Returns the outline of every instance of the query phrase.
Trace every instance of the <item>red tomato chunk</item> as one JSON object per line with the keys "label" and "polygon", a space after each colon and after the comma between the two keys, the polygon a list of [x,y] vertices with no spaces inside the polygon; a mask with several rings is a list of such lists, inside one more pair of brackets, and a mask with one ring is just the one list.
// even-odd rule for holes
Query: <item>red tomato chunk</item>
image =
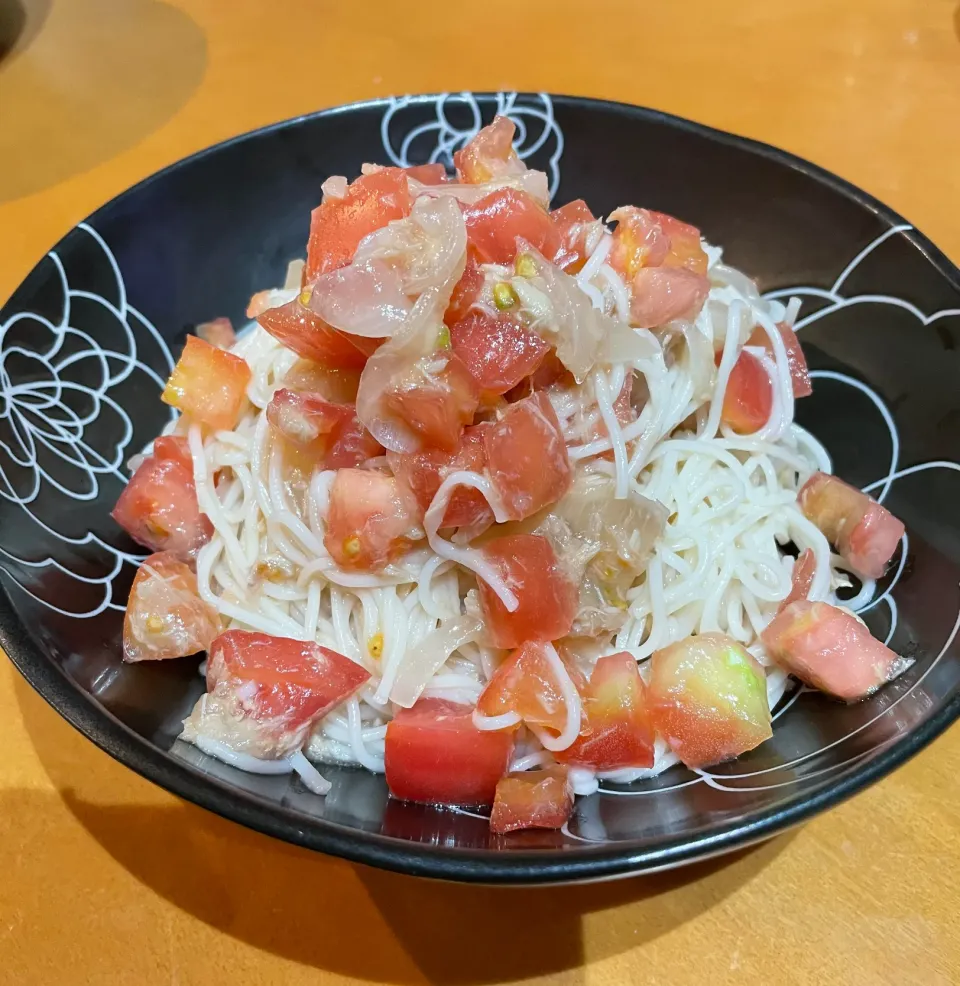
{"label": "red tomato chunk", "polygon": [[478,699],[477,708],[484,716],[495,717],[514,711],[527,726],[544,726],[558,734],[563,731],[567,721],[567,708],[557,678],[545,653],[545,644],[530,641],[524,644],[504,661],[491,678]]}
{"label": "red tomato chunk", "polygon": [[867,495],[832,475],[818,472],[808,480],[798,494],[798,503],[805,516],[822,531],[853,571],[865,578],[877,579],[883,575],[900,542],[905,530],[903,523],[880,504]]}
{"label": "red tomato chunk", "polygon": [[772,735],[771,720],[763,669],[739,643],[720,633],[705,633],[686,638],[653,654],[648,696],[651,721],[670,747],[688,767],[699,768],[734,758],[754,748]]}
{"label": "red tomato chunk", "polygon": [[588,230],[596,220],[586,203],[580,198],[554,210],[550,214],[560,241],[559,249],[552,259],[562,269],[570,273],[576,273],[581,269],[587,258],[586,238]]}
{"label": "red tomato chunk", "polygon": [[194,336],[188,336],[185,348],[162,393],[163,401],[190,416],[192,420],[216,430],[229,430],[235,426],[244,405],[247,387],[252,376],[250,368],[244,359],[209,344]]}
{"label": "red tomato chunk", "polygon": [[514,316],[508,313],[492,315],[484,309],[476,309],[451,327],[450,332],[453,349],[461,359],[484,395],[502,395],[515,386],[525,377],[533,373],[542,361],[550,347],[534,332],[528,329]]}
{"label": "red tomato chunk", "polygon": [[770,379],[762,363],[751,353],[742,351],[730,373],[722,404],[721,420],[738,434],[751,434],[761,429],[769,420],[773,406],[773,391]]}
{"label": "red tomato chunk", "polygon": [[[777,327],[784,344],[791,376],[793,393],[795,398],[803,398],[813,393],[807,365],[799,340],[791,327],[784,323],[778,323]],[[748,341],[748,345],[763,347],[773,359],[774,354],[773,346],[767,333],[762,327],[758,327]]]}
{"label": "red tomato chunk", "polygon": [[472,184],[480,184],[505,175],[521,173],[526,169],[512,146],[516,129],[515,125],[509,118],[497,116],[491,124],[483,128],[459,151],[454,154],[454,163],[461,181]]}
{"label": "red tomato chunk", "polygon": [[110,516],[136,540],[155,551],[171,551],[183,560],[193,558],[199,549],[212,538],[213,527],[206,515],[201,513],[198,505],[192,462],[186,440],[182,437],[166,436],[155,440],[152,454],[145,458],[120,496]]}
{"label": "red tomato chunk", "polygon": [[512,264],[516,256],[518,238],[525,241],[547,257],[556,256],[561,246],[559,234],[547,211],[529,194],[520,190],[506,188],[496,190],[463,211],[469,243],[481,263]]}
{"label": "red tomato chunk", "polygon": [[793,602],[807,599],[816,573],[816,560],[814,552],[809,548],[804,550],[796,560],[792,572],[792,584],[790,592],[780,605],[778,612],[780,612]]}
{"label": "red tomato chunk", "polygon": [[316,464],[327,470],[357,466],[374,456],[382,454],[383,449],[358,420],[353,406],[336,404],[315,393],[281,389],[275,392],[266,410],[267,418],[274,431],[301,451],[308,453]]}
{"label": "red tomato chunk", "polygon": [[174,658],[192,655],[207,649],[220,632],[220,620],[215,610],[199,596],[196,576],[187,565],[171,552],[162,552],[148,557],[138,570],[130,591],[124,620],[123,639],[123,659],[128,662]]}
{"label": "red tomato chunk", "polygon": [[452,326],[467,316],[482,291],[485,281],[484,275],[477,263],[472,251],[468,250],[464,271],[459,280],[454,287],[450,302],[444,315],[444,321],[448,326]]}
{"label": "red tomato chunk", "polygon": [[[491,425],[481,424],[466,429],[456,452],[452,454],[435,449],[409,454],[387,453],[388,460],[399,482],[410,490],[423,513],[427,511],[445,477],[453,472],[462,470],[483,473],[486,461],[483,446],[483,434]],[[488,526],[494,522],[493,514],[482,493],[471,487],[457,486],[452,493],[439,529],[458,527],[480,528]]]}
{"label": "red tomato chunk", "polygon": [[365,571],[378,571],[409,548],[411,535],[418,525],[418,513],[405,490],[400,488],[395,478],[373,470],[346,468],[338,471],[331,488],[327,525],[324,544],[334,561],[343,568]]}
{"label": "red tomato chunk", "polygon": [[400,168],[384,168],[360,177],[349,185],[343,198],[329,198],[312,211],[306,263],[303,273],[303,283],[308,284],[321,274],[345,266],[351,262],[361,239],[392,221],[408,216],[412,206],[407,175]]}
{"label": "red tomato chunk", "polygon": [[510,773],[498,782],[490,820],[491,831],[498,835],[529,828],[558,829],[565,824],[573,810],[574,798],[566,767],[553,766],[545,769]]}
{"label": "red tomato chunk", "polygon": [[258,323],[283,345],[300,356],[312,361],[327,369],[350,370],[362,369],[366,362],[367,357],[350,339],[347,335],[331,327],[321,318],[301,303],[300,299],[294,299],[286,304],[263,311],[257,318]]}
{"label": "red tomato chunk", "polygon": [[565,764],[590,767],[598,771],[608,771],[632,767],[652,767],[654,762],[654,732],[647,709],[646,690],[634,658],[628,652],[600,657],[594,669],[584,696],[584,723],[580,735],[571,747],[554,755]]}
{"label": "red tomato chunk", "polygon": [[425,445],[452,452],[456,449],[465,425],[472,423],[474,413],[478,405],[478,393],[476,383],[458,355],[451,350],[441,349],[418,361],[401,382],[391,387],[384,396],[385,407],[409,426],[422,440]]}
{"label": "red tomato chunk", "polygon": [[434,698],[421,698],[412,708],[399,710],[387,728],[385,744],[385,767],[387,783],[392,796],[402,800],[459,806],[480,806],[493,804],[498,781],[506,773],[513,753],[514,737],[511,731],[481,731],[472,723],[472,707]]}
{"label": "red tomato chunk", "polygon": [[812,603],[804,600],[792,603],[781,612],[762,633],[762,639],[770,654],[782,667],[809,685],[848,702],[854,702],[866,697],[886,682],[893,679],[913,662],[900,657],[871,635],[866,626],[850,613],[823,602]]}
{"label": "red tomato chunk", "polygon": [[656,328],[676,319],[693,320],[699,313],[709,294],[709,281],[703,276],[681,267],[654,266],[638,269],[631,282],[631,325],[643,328]]}
{"label": "red tomato chunk", "polygon": [[502,418],[484,434],[484,443],[490,474],[510,519],[521,520],[532,515],[542,508],[559,500],[569,488],[572,481],[572,471],[559,422],[546,394],[539,392],[508,407]]}
{"label": "red tomato chunk", "polygon": [[479,580],[479,599],[484,623],[495,646],[502,648],[515,648],[528,641],[550,641],[560,639],[570,631],[578,604],[578,590],[562,569],[553,548],[544,536],[520,534],[493,539],[482,549],[486,558],[517,597],[519,604],[515,612],[509,613],[499,598],[485,582]]}
{"label": "red tomato chunk", "polygon": [[210,648],[207,666],[207,697],[199,703],[185,724],[185,738],[195,740],[199,735],[225,744],[232,749],[264,758],[283,758],[301,747],[315,724],[371,677],[364,668],[336,652],[315,643],[232,629],[218,636]]}

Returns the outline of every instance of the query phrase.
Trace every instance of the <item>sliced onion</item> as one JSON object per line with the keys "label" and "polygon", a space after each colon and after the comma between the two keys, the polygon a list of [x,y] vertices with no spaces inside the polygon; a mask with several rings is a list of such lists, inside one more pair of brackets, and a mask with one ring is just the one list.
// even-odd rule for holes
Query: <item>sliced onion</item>
{"label": "sliced onion", "polygon": [[658,352],[659,346],[651,334],[641,335],[624,323],[609,316],[594,307],[575,279],[547,260],[528,244],[520,247],[532,259],[537,272],[533,278],[513,277],[511,283],[532,323],[532,328],[554,343],[557,357],[581,384],[597,363],[631,362],[650,358]]}
{"label": "sliced onion", "polygon": [[354,335],[370,338],[382,338],[391,336],[402,326],[413,305],[404,291],[400,272],[381,262],[373,260],[364,266],[355,264],[321,275],[311,286],[308,307],[334,328]]}
{"label": "sliced onion", "polygon": [[543,205],[548,207],[550,199],[548,175],[540,171],[529,169],[519,174],[501,177],[485,183],[471,184],[456,182],[448,182],[436,185],[424,184],[415,179],[408,179],[410,191],[415,198],[426,197],[448,197],[471,206],[493,192],[505,188],[512,188],[526,192]]}
{"label": "sliced onion", "polygon": [[430,681],[454,652],[464,644],[476,638],[482,630],[482,622],[474,616],[464,615],[443,623],[425,638],[418,647],[407,651],[390,693],[390,700],[405,708],[412,707]]}

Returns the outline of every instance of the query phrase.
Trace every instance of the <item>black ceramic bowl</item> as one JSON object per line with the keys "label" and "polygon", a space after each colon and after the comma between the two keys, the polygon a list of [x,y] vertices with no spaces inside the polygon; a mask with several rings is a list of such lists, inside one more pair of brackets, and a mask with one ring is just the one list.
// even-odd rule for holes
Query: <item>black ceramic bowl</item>
{"label": "black ceramic bowl", "polygon": [[[0,641],[31,684],[78,729],[119,760],[170,790],[238,822],[305,846],[400,871],[461,880],[528,883],[594,879],[672,866],[761,840],[842,800],[892,770],[946,728],[960,714],[960,655],[955,639],[960,619],[960,476],[952,462],[960,446],[960,273],[930,242],[883,205],[828,173],[774,149],[648,110],[569,97],[462,95],[372,102],[323,112],[239,137],[178,163],[111,201],[65,237],[35,268],[0,313]],[[908,529],[909,549],[865,616],[875,633],[917,660],[907,673],[867,702],[846,708],[813,693],[796,693],[778,718],[774,738],[747,756],[700,776],[676,767],[655,780],[581,799],[565,832],[520,833],[498,841],[481,817],[389,801],[383,779],[352,768],[327,770],[334,788],[325,799],[309,794],[296,779],[242,774],[176,742],[181,723],[202,689],[196,659],[126,666],[120,660],[122,615],[136,550],[108,517],[125,477],[123,462],[159,431],[167,416],[157,394],[189,327],[225,313],[239,323],[251,292],[281,282],[288,259],[303,254],[310,213],[331,173],[356,174],[364,161],[401,164],[444,160],[499,109],[518,121],[521,154],[550,175],[558,202],[584,196],[598,215],[632,201],[693,222],[766,292],[791,291],[804,299],[800,336],[815,378],[814,396],[798,403],[798,419],[825,443],[841,476],[861,487],[873,483]],[[899,469],[939,460],[941,464],[893,479]]]}

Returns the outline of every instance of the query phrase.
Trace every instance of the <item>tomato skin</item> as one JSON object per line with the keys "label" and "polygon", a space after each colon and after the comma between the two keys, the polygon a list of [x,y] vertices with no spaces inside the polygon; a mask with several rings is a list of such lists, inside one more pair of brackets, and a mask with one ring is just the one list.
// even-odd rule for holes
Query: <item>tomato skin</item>
{"label": "tomato skin", "polygon": [[230,430],[236,425],[246,398],[246,389],[252,375],[249,365],[240,357],[220,349],[192,335],[187,337],[186,345],[161,395],[163,401],[188,415],[193,420],[214,430]]}
{"label": "tomato skin", "polygon": [[730,374],[724,396],[720,420],[739,434],[751,434],[761,429],[768,421],[773,409],[773,388],[768,374],[760,360],[749,352],[742,350]]}
{"label": "tomato skin", "polygon": [[848,702],[859,701],[899,674],[912,662],[904,660],[871,635],[868,629],[850,613],[826,603],[801,600],[792,603],[779,613],[762,633],[761,638],[773,658],[785,669],[809,685]]}
{"label": "tomato skin", "polygon": [[825,536],[836,548],[847,564],[861,577],[877,579],[883,575],[898,546],[905,531],[903,523],[873,498],[832,475],[819,472],[811,476],[798,493],[798,503],[802,512]]}
{"label": "tomato skin", "polygon": [[504,312],[494,315],[483,309],[476,309],[449,328],[453,348],[475,380],[482,394],[498,396],[505,393],[535,371],[550,348],[540,336],[525,327],[516,317]]}
{"label": "tomato skin", "polygon": [[469,243],[481,263],[512,264],[517,252],[517,239],[521,238],[545,256],[555,256],[561,245],[559,234],[549,215],[532,196],[521,190],[503,188],[490,193],[475,204],[463,210]]}
{"label": "tomato skin", "polygon": [[[361,370],[366,362],[367,356],[343,333],[331,327],[321,318],[301,303],[299,299],[295,299],[281,306],[267,309],[257,316],[258,323],[279,342],[299,355],[328,370]],[[371,343],[375,340],[362,340],[366,343]]]}
{"label": "tomato skin", "polygon": [[544,726],[558,734],[563,731],[567,720],[566,704],[552,668],[545,654],[546,644],[528,640],[505,659],[497,669],[479,697],[476,707],[483,715],[493,717],[515,711],[527,726]]}
{"label": "tomato skin", "polygon": [[449,304],[444,315],[444,320],[448,327],[452,326],[467,316],[480,294],[485,282],[485,277],[476,261],[473,251],[468,249],[464,272],[454,287]]}
{"label": "tomato skin", "polygon": [[490,475],[502,499],[509,518],[513,520],[522,520],[561,498],[571,485],[573,472],[560,426],[548,396],[540,392],[508,406],[503,416],[484,434],[484,444]]}
{"label": "tomato skin", "polygon": [[772,735],[770,710],[768,706],[764,670],[738,642],[723,634],[711,632],[694,635],[655,652],[652,657],[648,696],[648,707],[652,724],[686,766],[698,768],[732,759],[762,743]]}
{"label": "tomato skin", "polygon": [[585,201],[579,198],[551,211],[550,216],[559,237],[560,245],[552,260],[559,267],[569,273],[577,273],[587,260],[586,239],[587,230],[596,220]]}
{"label": "tomato skin", "polygon": [[385,767],[387,783],[392,796],[401,800],[456,806],[483,806],[493,804],[498,781],[507,771],[513,751],[514,737],[511,731],[481,731],[472,723],[472,707],[435,698],[420,698],[412,708],[399,710],[387,727],[385,746]]}
{"label": "tomato skin", "polygon": [[578,590],[565,574],[549,541],[540,535],[521,534],[492,539],[483,548],[484,555],[517,596],[520,605],[513,613],[509,612],[496,594],[483,580],[479,580],[479,600],[485,626],[495,646],[501,648],[515,648],[528,641],[550,641],[559,639],[569,632],[577,610]]}
{"label": "tomato skin", "polygon": [[306,262],[303,273],[303,283],[308,284],[321,274],[350,264],[361,240],[371,233],[386,226],[388,222],[403,218],[410,213],[412,202],[406,173],[400,168],[383,168],[369,174],[363,175],[349,185],[343,198],[329,198],[312,211]]}
{"label": "tomato skin", "polygon": [[409,547],[408,533],[418,524],[416,506],[399,486],[395,478],[374,470],[345,468],[339,469],[330,490],[330,500],[324,544],[334,561],[345,569],[364,571],[379,571]]}
{"label": "tomato skin", "polygon": [[513,147],[516,126],[509,118],[497,116],[491,124],[483,128],[459,151],[454,153],[454,162],[460,181],[472,184],[484,183],[505,175],[523,172],[524,167]]}
{"label": "tomato skin", "polygon": [[421,439],[425,445],[449,452],[455,451],[465,425],[471,423],[479,401],[479,397],[476,383],[459,356],[453,350],[441,349],[419,361],[401,383],[390,388],[384,395],[384,406],[408,425]]}
{"label": "tomato skin", "polygon": [[[456,452],[452,454],[436,449],[427,449],[411,454],[386,453],[388,460],[399,482],[408,488],[423,512],[428,509],[444,478],[451,472],[465,470],[481,473],[485,467],[486,461],[483,446],[483,434],[491,425],[484,423],[466,428]],[[439,529],[466,526],[474,529],[492,524],[495,517],[481,492],[471,487],[459,486],[453,491]]]}
{"label": "tomato skin", "polygon": [[498,782],[490,820],[490,830],[496,834],[504,834],[517,830],[534,828],[559,829],[565,824],[573,810],[574,800],[573,790],[565,767],[554,766],[545,769],[510,773]]}
{"label": "tomato skin", "polygon": [[595,666],[584,694],[584,725],[579,736],[572,746],[555,754],[556,759],[566,764],[585,766],[601,772],[627,768],[649,768],[654,764],[654,731],[647,708],[646,689],[634,658],[627,652],[601,657]]}
{"label": "tomato skin", "polygon": [[193,474],[193,465],[186,439],[172,436],[161,436],[155,440],[153,453],[144,459],[121,494],[111,514],[114,520],[137,541],[155,551],[170,551],[183,560],[193,559],[200,548],[209,541],[213,533],[213,526],[205,514],[200,513]]}
{"label": "tomato skin", "polygon": [[[777,327],[784,344],[791,376],[793,393],[795,398],[803,398],[812,394],[812,386],[806,361],[800,342],[792,328],[785,323],[778,323]],[[774,358],[773,347],[767,333],[762,327],[758,327],[751,336],[747,344],[764,348],[770,356]]]}
{"label": "tomato skin", "polygon": [[123,632],[123,660],[127,662],[168,659],[192,655],[207,649],[220,632],[220,621],[215,609],[199,597],[196,574],[172,552],[161,552],[150,556],[140,565],[131,588],[126,608]]}

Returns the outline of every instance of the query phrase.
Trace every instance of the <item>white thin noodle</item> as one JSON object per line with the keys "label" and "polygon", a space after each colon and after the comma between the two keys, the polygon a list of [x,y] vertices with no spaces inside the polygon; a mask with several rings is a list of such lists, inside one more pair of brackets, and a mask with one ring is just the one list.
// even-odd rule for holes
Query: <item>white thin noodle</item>
{"label": "white thin noodle", "polygon": [[[614,478],[617,498],[637,491],[666,505],[670,519],[643,575],[628,593],[628,619],[617,633],[601,643],[601,652],[629,651],[641,664],[658,648],[695,632],[718,630],[742,641],[767,669],[771,707],[784,695],[786,676],[770,664],[758,638],[790,588],[792,561],[780,551],[787,542],[813,550],[817,563],[811,598],[830,599],[841,580],[827,541],[796,507],[797,490],[814,471],[831,467],[821,443],[794,424],[788,362],[775,318],[796,319],[796,306],[764,301],[743,274],[714,262],[709,300],[694,327],[722,357],[706,393],[692,371],[693,353],[664,348],[646,361],[598,366],[582,388],[550,394],[576,468],[605,471]],[[446,477],[424,518],[426,541],[379,574],[341,571],[323,545],[333,472],[317,472],[304,489],[289,486],[263,410],[297,358],[257,325],[244,333],[236,348],[251,365],[250,403],[234,430],[203,436],[197,427],[186,428],[200,506],[214,525],[213,539],[198,552],[197,567],[200,595],[217,609],[225,625],[319,642],[367,668],[372,679],[318,724],[302,750],[309,760],[357,765],[382,773],[386,727],[395,710],[388,696],[404,662],[442,621],[459,616],[470,603],[465,597],[478,578],[486,581],[510,611],[517,606],[516,594],[474,546],[438,534],[450,496],[461,484],[478,489],[501,521],[505,518],[496,488],[487,474],[462,471]],[[773,385],[776,406],[768,424],[754,436],[737,436],[721,425],[720,412],[730,372],[740,348],[756,326],[764,328],[773,354],[759,353]],[[426,684],[422,694],[472,704],[502,658],[481,642],[464,643]],[[629,290],[609,264],[610,236],[599,235],[577,281],[596,306],[621,319],[629,310]],[[548,658],[566,707],[565,727],[558,736],[541,730],[516,761],[525,768],[551,762],[550,751],[565,749],[576,737],[580,720],[579,695],[555,650],[548,646]],[[311,790],[323,791],[327,784],[298,753],[284,761],[254,761],[202,738],[201,748],[245,770],[296,771]],[[646,398],[634,422],[620,423],[612,406],[630,371],[645,381]],[[623,782],[657,774],[677,761],[660,738],[653,769],[617,772],[608,779]],[[519,721],[514,713],[489,718],[475,713],[480,729],[509,728]],[[579,793],[595,789],[597,780],[589,770],[575,776]]]}

